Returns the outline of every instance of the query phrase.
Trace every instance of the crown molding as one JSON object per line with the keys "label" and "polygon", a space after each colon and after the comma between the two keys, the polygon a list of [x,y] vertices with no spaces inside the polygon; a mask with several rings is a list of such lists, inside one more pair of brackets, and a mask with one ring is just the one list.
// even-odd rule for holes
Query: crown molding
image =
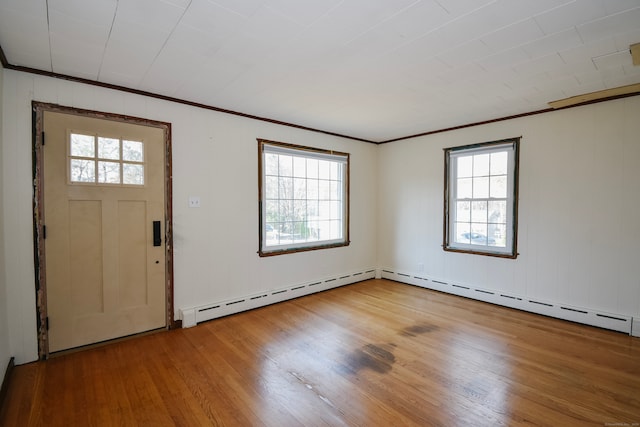
{"label": "crown molding", "polygon": [[[14,65],[8,62],[1,45],[0,47],[0,61],[5,69],[18,71],[111,89],[204,109],[293,128],[378,145],[462,129],[551,112],[558,110],[634,96],[640,95],[640,83],[577,96],[556,101],[549,102],[550,108],[523,113],[439,129],[381,141],[377,141],[333,132],[245,113],[214,106],[127,87],[33,68]],[[629,47],[633,55],[634,49],[640,56],[640,43]]]}

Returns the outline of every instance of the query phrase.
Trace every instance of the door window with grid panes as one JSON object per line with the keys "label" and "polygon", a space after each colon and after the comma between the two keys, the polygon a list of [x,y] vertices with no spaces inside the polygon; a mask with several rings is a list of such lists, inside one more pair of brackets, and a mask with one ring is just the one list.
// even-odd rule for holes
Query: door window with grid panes
{"label": "door window with grid panes", "polygon": [[145,182],[144,146],[143,141],[136,141],[78,132],[69,132],[69,182],[75,184],[125,185],[143,186]]}

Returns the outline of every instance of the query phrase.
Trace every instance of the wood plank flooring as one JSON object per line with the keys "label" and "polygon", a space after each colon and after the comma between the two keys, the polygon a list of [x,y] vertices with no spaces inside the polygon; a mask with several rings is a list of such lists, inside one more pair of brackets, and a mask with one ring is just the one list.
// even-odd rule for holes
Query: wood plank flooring
{"label": "wood plank flooring", "polygon": [[9,385],[8,397],[0,413],[0,426],[414,426],[575,426],[638,425],[640,418],[640,338],[557,320],[384,280],[371,280],[204,323],[194,328],[162,332],[16,367]]}

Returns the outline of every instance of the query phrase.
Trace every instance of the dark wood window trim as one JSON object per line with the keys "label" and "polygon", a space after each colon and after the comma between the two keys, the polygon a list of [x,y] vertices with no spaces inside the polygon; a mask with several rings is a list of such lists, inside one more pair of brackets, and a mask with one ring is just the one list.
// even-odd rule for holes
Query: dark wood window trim
{"label": "dark wood window trim", "polygon": [[[321,149],[299,145],[268,140],[264,139],[258,139],[258,185],[259,201],[258,205],[259,215],[259,244],[258,253],[260,257],[264,257],[317,250],[348,246],[350,243],[349,231],[350,225],[349,213],[350,209],[350,154],[331,150]],[[266,218],[264,218],[264,209],[266,201],[266,194],[264,194],[264,185],[263,178],[265,174],[263,153],[265,144],[276,147],[281,147],[285,149],[311,153],[340,156],[346,158],[346,170],[344,176],[343,207],[343,237],[340,242],[336,242],[324,243],[320,241],[316,244],[303,244],[304,246],[296,246],[270,250],[264,250]]]}
{"label": "dark wood window trim", "polygon": [[[521,137],[517,137],[501,140],[448,148],[444,148],[444,207],[443,230],[443,247],[444,251],[490,256],[494,257],[514,259],[518,257],[517,247],[518,225],[519,174],[519,148]],[[511,212],[507,230],[510,235],[510,241],[508,252],[491,251],[490,247],[481,250],[484,246],[478,245],[478,248],[468,248],[452,247],[450,240],[452,223],[450,204],[450,200],[452,191],[450,179],[450,175],[452,166],[450,162],[451,153],[459,152],[465,150],[474,150],[512,144],[513,150],[513,179],[512,177],[513,189],[507,189],[512,198],[509,208]]]}

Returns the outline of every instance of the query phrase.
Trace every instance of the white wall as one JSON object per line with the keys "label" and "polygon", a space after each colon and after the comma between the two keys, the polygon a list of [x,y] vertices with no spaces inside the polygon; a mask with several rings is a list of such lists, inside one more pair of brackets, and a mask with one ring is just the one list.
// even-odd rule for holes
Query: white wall
{"label": "white wall", "polygon": [[[541,300],[636,317],[640,315],[640,139],[640,96],[489,124],[379,146],[379,218],[378,253],[379,267],[418,274],[447,282],[464,284]],[[518,258],[514,260],[447,252],[443,252],[443,148],[521,136]]]}
{"label": "white wall", "polygon": [[[6,365],[10,354],[20,364],[37,359],[32,222],[31,143],[31,100],[172,122],[173,136],[175,308],[191,307],[374,267],[419,273],[434,278],[538,299],[640,318],[640,264],[638,260],[640,236],[640,119],[640,96],[501,122],[377,146],[101,88],[4,69],[2,101],[3,128],[0,134],[0,220],[3,245],[0,249],[0,300],[0,323],[0,339],[0,364]],[[351,152],[351,245],[343,248],[264,258],[258,258],[257,171],[257,146],[256,137]],[[520,174],[519,258],[511,260],[442,251],[443,148],[516,136],[522,136]],[[202,208],[188,209],[188,196],[200,196]]]}
{"label": "white wall", "polygon": [[4,69],[0,64],[0,383],[4,377],[5,372],[11,356],[9,334],[8,326],[6,281],[4,224],[3,193],[3,189],[7,182],[3,173],[3,157],[2,130],[3,126],[2,91],[3,83]]}
{"label": "white wall", "polygon": [[[147,118],[172,123],[175,297],[175,309],[200,305],[364,269],[376,267],[376,181],[377,149],[374,145],[201,109],[107,89],[9,70],[4,71],[4,128],[3,132],[4,206],[6,263],[7,292],[10,339],[17,364],[37,359],[31,199],[31,100]],[[351,245],[347,247],[264,258],[258,257],[257,152],[256,137],[342,151],[351,153]],[[202,208],[187,208],[188,196],[200,196]]]}

